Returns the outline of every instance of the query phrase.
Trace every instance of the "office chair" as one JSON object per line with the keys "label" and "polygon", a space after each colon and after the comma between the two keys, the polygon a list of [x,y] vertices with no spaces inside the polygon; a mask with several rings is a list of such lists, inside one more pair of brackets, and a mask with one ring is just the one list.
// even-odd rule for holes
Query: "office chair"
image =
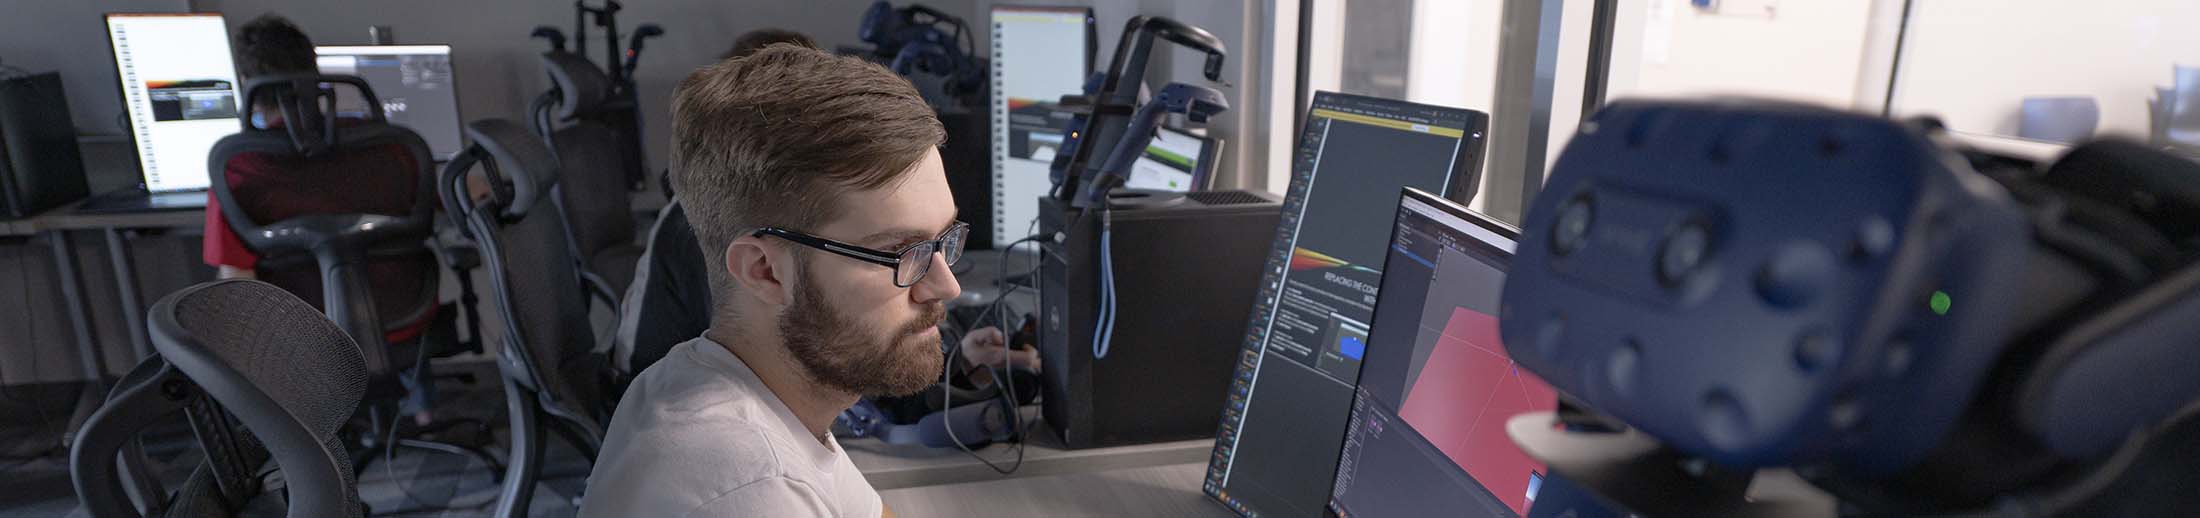
{"label": "office chair", "polygon": [[2148,99],[2149,127],[2149,138],[2148,142],[2157,147],[2166,146],[2166,133],[2169,123],[2170,109],[2174,95],[2174,89],[2165,87],[2153,87],[2154,95]]}
{"label": "office chair", "polygon": [[[580,272],[567,254],[572,247],[553,200],[560,177],[557,158],[525,127],[507,120],[483,120],[470,123],[465,130],[472,144],[449,163],[440,176],[441,195],[448,215],[461,222],[469,236],[479,245],[495,307],[506,326],[499,360],[511,422],[511,452],[495,516],[524,517],[543,464],[545,429],[558,434],[592,462],[600,448],[614,402],[604,397],[610,375],[597,351],[586,317],[588,302]],[[491,188],[488,196],[478,200],[467,194],[466,179],[478,166]]]}
{"label": "office chair", "polygon": [[645,251],[637,263],[634,279],[622,297],[619,322],[611,361],[623,380],[629,380],[663,357],[672,347],[701,335],[710,325],[712,304],[707,262],[679,201],[675,198],[661,212],[649,232]]}
{"label": "office chair", "polygon": [[2166,122],[2163,126],[2163,144],[2170,148],[2187,154],[2200,153],[2200,67],[2189,67],[2179,66],[2174,68],[2174,82],[2169,96],[2164,99],[2167,113]]}
{"label": "office chair", "polygon": [[557,201],[561,207],[583,277],[590,283],[591,294],[603,300],[607,307],[617,308],[619,291],[630,283],[642,249],[635,241],[630,192],[641,165],[625,156],[621,132],[605,121],[616,111],[634,109],[614,94],[614,83],[579,54],[553,51],[543,54],[543,62],[553,86],[531,105],[535,133],[547,139],[560,166]]}
{"label": "office chair", "polygon": [[2018,135],[2023,138],[2054,142],[2077,143],[2089,140],[2095,132],[2100,118],[2099,105],[2092,97],[2033,97],[2023,99]]}
{"label": "office chair", "polygon": [[[145,360],[130,372],[86,423],[71,450],[71,479],[84,507],[93,518],[152,516],[209,517],[284,514],[294,518],[363,516],[350,458],[338,433],[360,402],[367,385],[365,358],[348,334],[296,296],[270,284],[248,280],[223,280],[192,286],[166,296],[153,306],[147,320],[156,355]],[[157,480],[118,467],[143,458],[136,441],[138,432],[180,413],[186,415],[205,458],[174,494],[164,491]],[[282,475],[284,503],[263,481],[261,466],[271,459]]]}
{"label": "office chair", "polygon": [[[262,258],[256,268],[259,278],[313,302],[361,344],[369,381],[369,428],[357,468],[361,469],[395,445],[471,456],[501,473],[501,463],[477,447],[396,436],[395,403],[403,395],[397,378],[403,370],[428,361],[431,340],[417,339],[385,344],[386,332],[422,325],[438,307],[438,263],[428,244],[434,220],[433,164],[424,141],[411,130],[388,124],[371,89],[360,77],[306,75],[261,78],[248,83],[242,132],[221,139],[209,154],[209,171],[226,171],[232,163],[255,160],[283,173],[235,186],[227,173],[211,174],[211,190],[229,226]],[[339,121],[331,115],[336,94],[322,85],[351,85],[370,108],[364,119]],[[286,124],[277,128],[255,128],[250,119],[260,99],[274,99]],[[444,311],[421,337],[448,337],[453,311]],[[480,437],[487,437],[487,425],[471,419],[448,419],[422,434],[463,425],[477,427]],[[422,387],[434,380],[415,379]]]}

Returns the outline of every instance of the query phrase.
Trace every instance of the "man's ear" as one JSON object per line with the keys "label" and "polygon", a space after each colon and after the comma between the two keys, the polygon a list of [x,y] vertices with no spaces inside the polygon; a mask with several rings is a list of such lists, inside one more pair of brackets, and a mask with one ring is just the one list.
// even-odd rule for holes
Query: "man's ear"
{"label": "man's ear", "polygon": [[769,244],[762,238],[754,236],[742,236],[729,243],[725,255],[726,261],[724,265],[742,296],[753,297],[774,306],[784,306],[791,298],[792,267],[791,258],[780,249]]}

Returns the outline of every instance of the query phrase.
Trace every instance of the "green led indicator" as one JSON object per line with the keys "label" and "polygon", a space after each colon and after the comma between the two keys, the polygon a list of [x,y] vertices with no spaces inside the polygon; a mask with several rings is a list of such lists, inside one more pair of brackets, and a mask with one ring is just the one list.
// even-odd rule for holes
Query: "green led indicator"
{"label": "green led indicator", "polygon": [[1952,299],[1948,294],[1943,291],[1935,291],[1931,296],[1929,303],[1932,311],[1937,315],[1946,315],[1950,309],[1952,303]]}

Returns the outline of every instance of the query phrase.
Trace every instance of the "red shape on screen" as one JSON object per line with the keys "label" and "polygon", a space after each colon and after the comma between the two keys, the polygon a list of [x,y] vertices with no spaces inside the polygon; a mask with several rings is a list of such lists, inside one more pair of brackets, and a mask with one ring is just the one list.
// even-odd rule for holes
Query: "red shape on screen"
{"label": "red shape on screen", "polygon": [[1526,412],[1555,410],[1557,394],[1537,377],[1518,368],[1504,352],[1496,317],[1462,308],[1455,308],[1399,412],[1405,421],[1517,513],[1526,514],[1531,473],[1543,472],[1545,466],[1519,450],[1505,433],[1505,421]]}

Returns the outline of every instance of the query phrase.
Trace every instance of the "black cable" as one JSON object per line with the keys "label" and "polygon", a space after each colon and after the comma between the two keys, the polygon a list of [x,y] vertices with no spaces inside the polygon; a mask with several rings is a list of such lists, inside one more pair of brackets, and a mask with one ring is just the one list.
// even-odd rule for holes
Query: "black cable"
{"label": "black cable", "polygon": [[[482,502],[462,504],[452,504],[448,501],[457,496],[460,484],[454,482],[449,493],[444,497],[445,503],[441,508],[427,508],[435,505],[413,492],[408,484],[394,473],[394,452],[400,445],[401,439],[397,437],[397,428],[409,416],[393,415],[389,427],[389,433],[383,438],[385,475],[408,501],[420,505],[423,509],[403,511],[394,511],[389,514],[429,512],[439,512],[464,509],[478,509],[496,501],[499,495],[492,491],[490,497]],[[418,389],[424,392],[428,390],[427,384],[434,383],[434,378],[425,376],[422,368],[428,361],[428,345],[423,338],[417,348],[413,373]],[[453,454],[471,461],[472,457]],[[505,406],[498,405],[500,414]],[[387,516],[383,512],[375,516]]]}
{"label": "black cable", "polygon": [[[961,450],[997,473],[1007,475],[1019,470],[1024,460],[1029,431],[1021,412],[1020,399],[1016,392],[1012,369],[981,365],[1004,390],[997,391],[997,395],[1006,398],[1003,403],[1014,431],[1015,439],[1010,447],[1015,450],[1016,459],[1005,469],[971,449],[955,434],[953,424],[948,422],[945,426],[951,441]],[[990,305],[973,329],[982,328],[986,317],[992,317],[995,325],[1003,327],[1004,364],[1008,362],[1005,353],[1009,348],[1004,302],[1018,287],[1008,281],[1006,274],[1008,259],[1016,246],[1029,242],[1040,242],[1048,236],[1033,235],[1012,242],[1002,248],[1003,255],[996,265],[996,282],[1002,291]],[[944,387],[952,380],[950,375],[961,348],[959,343],[951,345],[943,369],[941,383]],[[1038,247],[1041,258],[1033,262],[1031,287],[1036,291],[1040,288],[1036,278],[1043,263],[1044,247]],[[952,409],[952,400],[948,392],[943,390],[941,409]],[[1036,218],[1026,229],[1036,228]]]}

